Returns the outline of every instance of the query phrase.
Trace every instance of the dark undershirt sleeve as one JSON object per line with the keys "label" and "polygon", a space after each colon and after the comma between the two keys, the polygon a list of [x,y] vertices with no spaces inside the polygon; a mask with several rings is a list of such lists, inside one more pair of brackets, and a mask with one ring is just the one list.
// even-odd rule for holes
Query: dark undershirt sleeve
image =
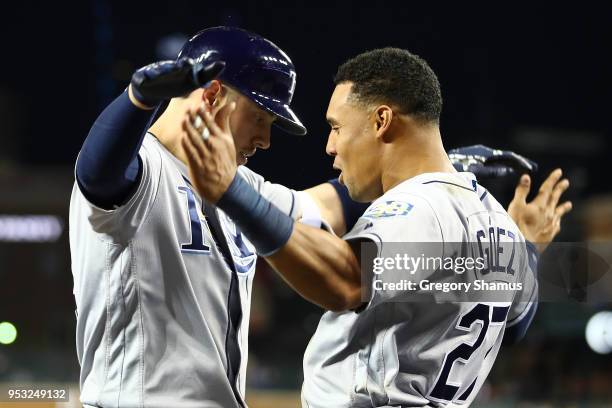
{"label": "dark undershirt sleeve", "polygon": [[141,176],[142,168],[138,155],[141,146],[153,111],[142,110],[134,105],[130,100],[126,90],[105,108],[96,120],[82,146],[76,165],[76,179],[81,191],[86,198],[95,205],[105,209],[113,209],[125,203],[136,190]]}

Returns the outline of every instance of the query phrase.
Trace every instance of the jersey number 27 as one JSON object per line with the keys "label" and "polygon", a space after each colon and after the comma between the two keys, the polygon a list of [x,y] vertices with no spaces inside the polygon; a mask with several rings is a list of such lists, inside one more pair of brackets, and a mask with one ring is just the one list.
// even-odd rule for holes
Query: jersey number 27
{"label": "jersey number 27", "polygon": [[[470,331],[475,324],[480,323],[481,327],[478,337],[472,345],[464,343],[461,344],[445,356],[444,363],[434,387],[429,396],[433,399],[440,401],[450,401],[463,402],[467,400],[474,388],[477,378],[477,376],[468,388],[455,400],[455,397],[462,384],[456,384],[448,381],[451,370],[456,361],[467,363],[473,353],[481,347],[486,337],[487,332],[491,326],[497,326],[501,328],[506,319],[510,306],[492,306],[485,304],[479,303],[467,313],[463,315],[457,324],[456,328],[463,331]],[[494,346],[492,344],[485,355],[485,359]]]}

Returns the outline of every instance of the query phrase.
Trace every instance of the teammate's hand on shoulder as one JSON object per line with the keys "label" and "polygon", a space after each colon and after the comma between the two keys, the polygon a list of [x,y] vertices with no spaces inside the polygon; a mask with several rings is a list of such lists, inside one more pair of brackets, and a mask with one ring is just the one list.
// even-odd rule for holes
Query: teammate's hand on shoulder
{"label": "teammate's hand on shoulder", "polygon": [[206,65],[188,58],[156,62],[141,68],[133,74],[130,85],[131,94],[141,105],[152,107],[164,100],[185,95],[202,86],[214,78],[223,70],[225,63],[220,60]]}
{"label": "teammate's hand on shoulder", "polygon": [[543,252],[549,244],[560,231],[560,224],[562,217],[572,209],[572,203],[568,201],[558,205],[560,197],[569,186],[569,181],[562,178],[562,169],[555,169],[541,185],[537,195],[532,201],[528,202],[526,200],[530,190],[531,180],[528,175],[523,175],[516,188],[514,197],[508,208],[508,213],[518,226],[525,238],[535,244],[539,253]]}
{"label": "teammate's hand on shoulder", "polygon": [[514,173],[532,173],[536,172],[538,167],[536,163],[514,152],[495,149],[482,145],[473,145],[449,150],[448,155],[453,165],[457,171],[466,171],[474,173],[478,178],[487,177],[502,177]]}
{"label": "teammate's hand on shoulder", "polygon": [[199,193],[203,198],[212,203],[218,202],[228,188],[237,172],[236,151],[232,133],[230,127],[230,117],[237,104],[226,100],[213,109],[207,102],[195,112],[189,111],[183,122],[183,136],[181,141],[189,164],[190,178]]}

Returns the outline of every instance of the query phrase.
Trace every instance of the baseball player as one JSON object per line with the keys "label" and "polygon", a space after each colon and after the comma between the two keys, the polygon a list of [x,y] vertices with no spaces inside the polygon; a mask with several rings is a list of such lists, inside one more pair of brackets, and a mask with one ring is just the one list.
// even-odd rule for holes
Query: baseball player
{"label": "baseball player", "polygon": [[[230,157],[234,149],[230,109],[216,111],[209,105],[202,112],[203,126],[195,130],[188,119],[182,144],[189,162],[190,176],[196,190],[228,215],[256,249],[300,295],[326,309],[304,357],[304,382],[301,399],[304,407],[332,407],[469,406],[489,373],[505,334],[511,337],[523,334],[535,310],[537,291],[534,262],[537,253],[502,206],[467,172],[457,172],[443,148],[439,127],[442,99],[437,77],[425,61],[405,50],[388,48],[366,52],[340,66],[326,116],[331,128],[326,150],[334,159],[334,168],[341,171],[339,179],[355,201],[372,202],[343,240],[321,229],[298,223],[246,181]],[[479,281],[517,289],[501,291],[494,296],[473,296],[440,303],[442,293],[419,287],[411,293],[393,289],[395,276],[374,273],[375,259],[393,260],[398,254],[392,242],[403,243],[407,255],[420,256],[421,243],[438,244],[439,256],[457,262],[462,256],[479,253],[486,263],[462,274],[440,267],[415,269],[422,282],[443,285],[453,279],[465,286]],[[569,202],[558,205],[559,198],[569,184],[558,169],[547,179],[533,203],[526,204],[529,178],[523,177],[511,206],[519,221],[537,207],[546,215],[538,225],[522,223],[531,239],[552,239],[559,229],[561,217],[572,208]],[[362,253],[362,243],[375,244],[375,254]]]}
{"label": "baseball player", "polygon": [[[81,370],[81,400],[85,407],[244,407],[245,372],[251,287],[256,255],[253,247],[230,219],[201,198],[190,180],[181,140],[183,115],[206,101],[233,110],[232,123],[236,147],[231,159],[233,165],[244,164],[256,150],[268,148],[272,123],[293,134],[306,134],[306,130],[290,107],[295,84],[295,70],[288,56],[274,44],[259,36],[236,28],[218,27],[201,31],[185,44],[177,60],[151,64],[136,72],[128,89],[110,104],[96,120],[80,151],[75,170],[76,179],[70,205],[70,241],[77,313],[77,352]],[[239,172],[250,185],[278,206],[290,218],[304,215],[301,196],[288,188],[264,182],[262,177],[241,166]]]}

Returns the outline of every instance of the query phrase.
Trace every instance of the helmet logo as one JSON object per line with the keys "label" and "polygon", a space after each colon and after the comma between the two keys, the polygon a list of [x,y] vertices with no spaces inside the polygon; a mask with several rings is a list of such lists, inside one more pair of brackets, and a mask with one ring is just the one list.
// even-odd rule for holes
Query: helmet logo
{"label": "helmet logo", "polygon": [[263,60],[273,62],[277,62],[282,64],[286,66],[289,66],[288,62],[284,60],[276,58],[277,57],[267,56],[262,56]]}

